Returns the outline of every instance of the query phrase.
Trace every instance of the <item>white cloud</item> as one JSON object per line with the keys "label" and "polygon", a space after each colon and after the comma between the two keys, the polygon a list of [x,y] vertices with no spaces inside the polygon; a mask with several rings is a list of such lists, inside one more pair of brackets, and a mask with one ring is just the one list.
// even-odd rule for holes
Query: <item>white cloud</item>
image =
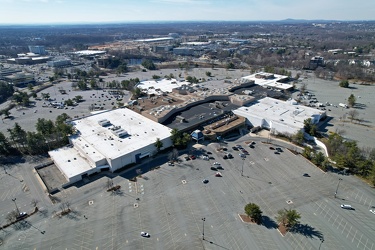
{"label": "white cloud", "polygon": [[203,0],[151,0],[151,2],[159,3],[170,4],[202,4],[206,5],[211,3],[211,1]]}

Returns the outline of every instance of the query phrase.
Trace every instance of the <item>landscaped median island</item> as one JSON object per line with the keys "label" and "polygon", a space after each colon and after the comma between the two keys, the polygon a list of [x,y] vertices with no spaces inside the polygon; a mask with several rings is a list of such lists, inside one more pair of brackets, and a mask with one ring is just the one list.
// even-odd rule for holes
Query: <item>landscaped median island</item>
{"label": "landscaped median island", "polygon": [[[285,236],[287,232],[291,230],[296,226],[299,224],[299,220],[301,217],[300,213],[293,209],[282,209],[284,210],[279,210],[277,215],[276,217],[276,221],[278,222],[277,226],[277,230],[279,231],[282,236]],[[245,206],[245,215],[243,214],[238,214],[242,222],[246,223],[263,224],[263,219],[262,212],[259,206],[253,203],[250,203]]]}
{"label": "landscaped median island", "polygon": [[300,213],[293,209],[284,209],[278,211],[278,215],[276,217],[277,222],[279,223],[278,226],[278,230],[283,236],[295,226],[298,224],[299,224],[299,220],[301,217]]}
{"label": "landscaped median island", "polygon": [[34,207],[34,211],[29,214],[27,213],[19,213],[19,214],[15,211],[9,213],[6,219],[7,219],[9,223],[2,226],[0,226],[0,229],[4,229],[16,223],[25,219],[38,212],[39,211],[38,207]]}

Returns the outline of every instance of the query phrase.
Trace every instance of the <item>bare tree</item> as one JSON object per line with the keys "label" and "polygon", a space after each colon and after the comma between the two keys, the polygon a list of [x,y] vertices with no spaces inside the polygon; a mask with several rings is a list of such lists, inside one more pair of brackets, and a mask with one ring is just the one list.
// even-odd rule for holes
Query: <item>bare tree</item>
{"label": "bare tree", "polygon": [[303,94],[305,93],[307,88],[307,84],[303,83],[302,83],[300,87],[300,93]]}
{"label": "bare tree", "polygon": [[39,201],[40,200],[34,199],[32,199],[31,204],[32,206],[37,207],[37,205]]}
{"label": "bare tree", "polygon": [[171,161],[173,160],[173,154],[171,151],[168,155],[168,160]]}
{"label": "bare tree", "polygon": [[176,160],[177,160],[179,154],[177,149],[175,147],[172,151],[173,159]]}
{"label": "bare tree", "polygon": [[357,118],[359,114],[359,112],[357,110],[353,109],[348,112],[348,117],[351,121],[352,123],[353,121],[353,120],[357,119]]}
{"label": "bare tree", "polygon": [[59,207],[61,209],[61,213],[67,213],[71,211],[70,205],[72,204],[68,201],[65,202],[62,202]]}
{"label": "bare tree", "polygon": [[113,187],[113,181],[110,179],[108,179],[106,184],[106,188],[109,189]]}
{"label": "bare tree", "polygon": [[6,216],[6,220],[10,223],[14,222],[15,221],[16,221],[18,214],[17,212],[13,210],[13,211],[7,214]]}

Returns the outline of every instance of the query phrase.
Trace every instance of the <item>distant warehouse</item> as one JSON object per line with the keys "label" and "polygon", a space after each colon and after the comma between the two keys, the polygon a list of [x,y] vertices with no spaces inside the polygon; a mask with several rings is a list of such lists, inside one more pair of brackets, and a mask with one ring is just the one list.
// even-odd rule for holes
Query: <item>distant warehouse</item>
{"label": "distant warehouse", "polygon": [[71,65],[71,60],[69,59],[61,59],[59,60],[48,61],[47,64],[47,65],[51,67],[66,67]]}
{"label": "distant warehouse", "polygon": [[69,137],[70,146],[48,152],[55,164],[67,179],[68,183],[73,183],[81,180],[84,176],[99,172],[104,169],[112,172],[130,164],[139,162],[142,158],[154,155],[158,151],[154,144],[158,137],[163,144],[162,149],[167,148],[172,146],[171,135],[171,129],[165,126],[151,120],[129,109],[116,109],[95,114],[88,117],[72,121],[76,134]]}
{"label": "distant warehouse", "polygon": [[299,105],[294,100],[284,101],[272,98],[266,97],[248,105],[241,107],[233,111],[234,114],[247,118],[247,124],[253,127],[265,128],[270,130],[276,134],[294,134],[304,128],[304,120],[311,118],[312,122],[316,124],[327,116],[325,112],[317,109]]}

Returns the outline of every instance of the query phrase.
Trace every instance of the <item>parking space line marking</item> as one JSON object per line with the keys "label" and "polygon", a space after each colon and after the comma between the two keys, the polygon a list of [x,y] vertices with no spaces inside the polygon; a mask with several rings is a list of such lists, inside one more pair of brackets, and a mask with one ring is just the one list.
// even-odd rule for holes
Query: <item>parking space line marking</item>
{"label": "parking space line marking", "polygon": [[342,231],[342,235],[347,225],[347,222],[345,220],[345,225]]}
{"label": "parking space line marking", "polygon": [[362,234],[358,242],[357,247],[358,248],[360,243],[363,243],[361,241],[363,234]]}
{"label": "parking space line marking", "polygon": [[367,238],[365,246],[365,248],[367,248],[368,238]]}
{"label": "parking space line marking", "polygon": [[353,243],[358,230],[356,230],[355,234],[352,240]]}
{"label": "parking space line marking", "polygon": [[348,237],[348,236],[352,228],[352,224],[351,227],[348,231],[348,233],[346,237],[347,239]]}

